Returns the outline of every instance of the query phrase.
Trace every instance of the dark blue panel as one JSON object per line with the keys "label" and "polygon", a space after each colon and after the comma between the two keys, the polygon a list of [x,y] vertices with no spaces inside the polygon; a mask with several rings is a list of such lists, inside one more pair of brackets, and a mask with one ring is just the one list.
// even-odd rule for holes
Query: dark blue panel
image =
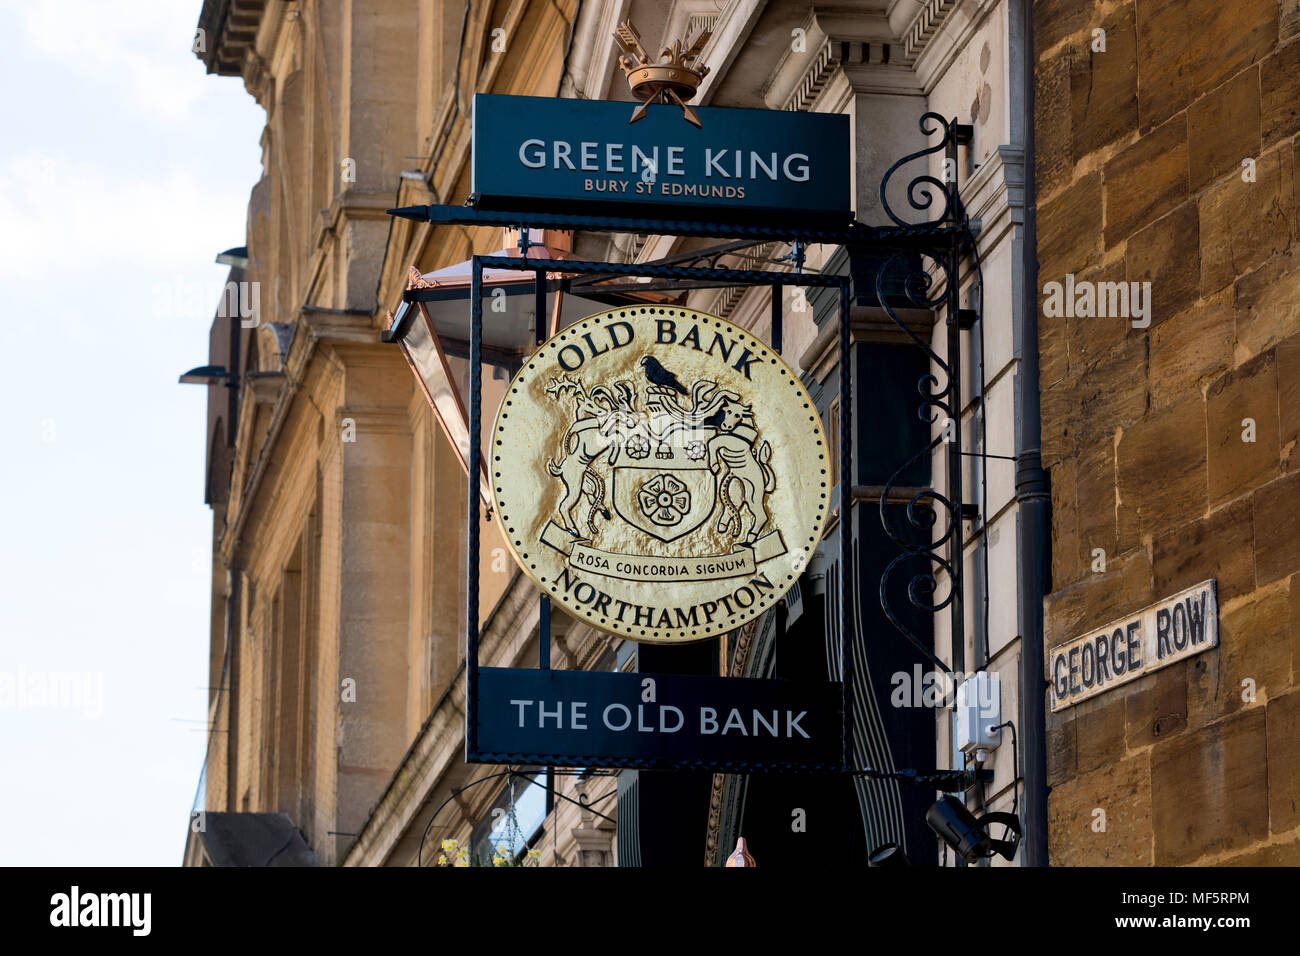
{"label": "dark blue panel", "polygon": [[[831,770],[840,767],[840,686],[833,682],[790,682],[684,675],[480,668],[479,683],[477,751],[468,756],[473,760],[501,763],[531,763],[567,766],[707,769],[712,770]],[[654,681],[653,701],[646,702],[648,681]]]}
{"label": "dark blue panel", "polygon": [[797,211],[802,217],[843,217],[851,211],[849,121],[845,115],[701,107],[702,130],[684,122],[680,108],[652,104],[643,120],[628,124],[635,103],[480,94],[474,97],[472,189],[482,209],[525,209],[538,204],[577,203],[640,207],[640,215],[680,215],[698,217],[706,209],[728,218],[764,212]]}

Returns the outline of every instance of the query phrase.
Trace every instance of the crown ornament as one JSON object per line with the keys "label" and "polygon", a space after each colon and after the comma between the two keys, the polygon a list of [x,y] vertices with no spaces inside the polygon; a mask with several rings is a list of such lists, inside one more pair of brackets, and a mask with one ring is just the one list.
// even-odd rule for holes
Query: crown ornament
{"label": "crown ornament", "polygon": [[651,103],[676,104],[682,108],[684,118],[699,129],[703,126],[697,114],[686,102],[693,97],[710,68],[695,63],[712,34],[707,27],[698,28],[685,44],[680,38],[660,50],[658,63],[647,53],[641,42],[640,35],[630,19],[617,28],[613,36],[622,51],[618,61],[625,74],[632,95],[642,102],[634,111],[628,123],[633,123],[644,117]]}

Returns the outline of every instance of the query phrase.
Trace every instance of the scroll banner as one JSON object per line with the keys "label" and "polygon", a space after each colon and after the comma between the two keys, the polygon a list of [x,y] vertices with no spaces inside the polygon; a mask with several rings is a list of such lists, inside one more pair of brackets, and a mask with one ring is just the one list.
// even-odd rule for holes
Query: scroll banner
{"label": "scroll banner", "polygon": [[748,546],[739,546],[729,554],[685,558],[628,554],[604,551],[574,542],[571,534],[552,522],[544,529],[540,540],[567,556],[567,564],[575,569],[623,580],[646,582],[668,582],[718,580],[755,574],[759,564],[785,554],[787,550],[779,530],[771,531]]}

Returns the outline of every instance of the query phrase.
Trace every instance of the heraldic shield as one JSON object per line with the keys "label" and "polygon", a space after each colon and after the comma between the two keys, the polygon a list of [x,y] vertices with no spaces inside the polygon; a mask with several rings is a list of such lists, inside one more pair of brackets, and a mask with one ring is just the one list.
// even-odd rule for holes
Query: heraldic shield
{"label": "heraldic shield", "polygon": [[626,465],[613,468],[611,475],[613,508],[622,519],[643,532],[664,542],[673,541],[697,529],[713,513],[716,502],[716,478],[704,460],[694,461],[684,460],[661,464]]}

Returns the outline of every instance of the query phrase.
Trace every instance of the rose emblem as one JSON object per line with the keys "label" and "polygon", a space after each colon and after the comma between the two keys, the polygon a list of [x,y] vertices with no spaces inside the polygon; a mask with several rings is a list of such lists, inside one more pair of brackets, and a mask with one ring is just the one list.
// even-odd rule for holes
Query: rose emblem
{"label": "rose emblem", "polygon": [[703,441],[695,440],[687,443],[685,447],[685,452],[688,458],[692,460],[700,460],[704,458],[705,454],[705,445]]}
{"label": "rose emblem", "polygon": [[684,483],[670,474],[659,474],[643,484],[638,494],[638,502],[643,514],[653,522],[660,525],[674,525],[681,522],[690,509],[690,494]]}
{"label": "rose emblem", "polygon": [[648,456],[650,449],[650,445],[649,441],[645,436],[638,434],[633,434],[625,440],[624,449],[631,458],[636,459],[642,459]]}

